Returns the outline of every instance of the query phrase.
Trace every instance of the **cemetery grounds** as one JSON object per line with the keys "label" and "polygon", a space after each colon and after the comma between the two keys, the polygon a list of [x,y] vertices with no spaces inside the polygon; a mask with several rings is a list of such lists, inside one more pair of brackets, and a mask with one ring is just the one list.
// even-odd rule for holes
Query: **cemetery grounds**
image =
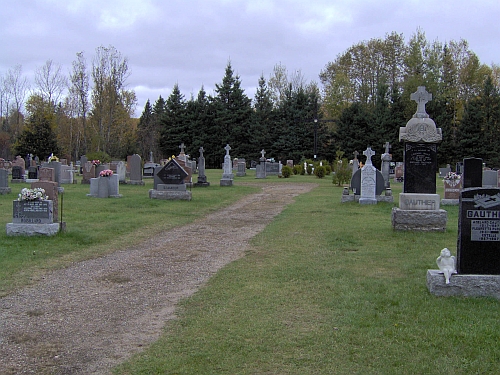
{"label": "cemetery grounds", "polygon": [[[391,227],[391,208],[398,203],[363,206],[353,202],[340,204],[342,189],[331,184],[331,175],[320,180],[313,176],[271,177],[258,181],[251,174],[236,179],[233,187],[219,188],[220,171],[206,171],[211,187],[194,189],[192,202],[169,202],[148,199],[149,180],[145,186],[120,185],[121,199],[87,198],[88,185],[66,185],[62,209],[67,231],[52,238],[13,238],[1,233],[0,309],[0,373],[77,374],[101,373],[132,374],[358,374],[447,374],[500,374],[500,340],[499,301],[489,298],[439,298],[428,294],[424,277],[444,246],[456,254],[457,206],[447,206],[448,225],[445,233],[394,232]],[[0,196],[0,224],[5,225],[11,218],[12,200],[24,184],[11,185],[14,194]],[[396,202],[402,185],[392,184]],[[442,193],[442,183],[438,178],[438,193]]]}

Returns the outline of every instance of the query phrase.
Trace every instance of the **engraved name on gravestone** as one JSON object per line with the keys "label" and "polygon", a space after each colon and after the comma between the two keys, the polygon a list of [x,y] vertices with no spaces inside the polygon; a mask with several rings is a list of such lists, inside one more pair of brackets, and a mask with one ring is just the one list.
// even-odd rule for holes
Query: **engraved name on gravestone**
{"label": "engraved name on gravestone", "polygon": [[53,224],[53,208],[52,206],[53,202],[49,200],[33,201],[19,201],[15,200],[13,203],[13,223],[34,224]]}
{"label": "engraved name on gravestone", "polygon": [[459,213],[457,253],[457,269],[459,274],[483,274],[500,275],[500,189],[496,188],[467,188],[462,190],[460,198],[459,209]]}
{"label": "engraved name on gravestone", "polygon": [[377,204],[376,195],[376,168],[373,166],[371,158],[376,153],[369,147],[362,153],[367,157],[365,165],[361,169],[361,195],[359,201],[360,204]]}

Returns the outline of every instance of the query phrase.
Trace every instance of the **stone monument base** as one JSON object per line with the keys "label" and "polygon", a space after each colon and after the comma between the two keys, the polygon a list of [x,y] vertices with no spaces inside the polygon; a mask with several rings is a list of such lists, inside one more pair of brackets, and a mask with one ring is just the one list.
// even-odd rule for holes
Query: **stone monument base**
{"label": "stone monument base", "polygon": [[231,179],[221,179],[220,182],[220,186],[232,186],[233,184],[233,180]]}
{"label": "stone monument base", "polygon": [[476,297],[494,297],[500,300],[500,275],[481,275],[455,274],[450,277],[450,283],[446,285],[444,275],[437,270],[427,270],[427,287],[430,293],[437,296],[453,296]]}
{"label": "stone monument base", "polygon": [[40,180],[38,179],[26,179],[25,182],[28,183],[32,183],[37,182]]}
{"label": "stone monument base", "polygon": [[0,187],[0,195],[9,194],[11,193],[11,188],[9,187]]}
{"label": "stone monument base", "polygon": [[58,233],[60,228],[60,223],[42,224],[35,224],[13,223],[6,223],[6,232],[7,236],[30,236],[41,235],[50,236],[54,235]]}
{"label": "stone monument base", "polygon": [[11,179],[11,183],[25,183],[25,180],[23,179]]}
{"label": "stone monument base", "polygon": [[441,200],[441,205],[459,205],[459,199],[447,199],[445,198]]}
{"label": "stone monument base", "polygon": [[199,181],[192,186],[197,187],[206,187],[210,186],[210,183],[208,182],[201,182]]}
{"label": "stone monument base", "polygon": [[[343,194],[341,197],[341,203],[352,202],[359,202],[360,198],[360,195],[348,194]],[[380,195],[375,197],[377,202],[387,202],[391,203],[395,200],[394,199],[392,195]]]}
{"label": "stone monument base", "polygon": [[160,190],[150,189],[149,192],[149,196],[151,199],[174,200],[186,200],[190,201],[192,198],[192,193],[191,191],[181,190]]}
{"label": "stone monument base", "polygon": [[436,210],[403,210],[396,207],[392,209],[392,225],[394,230],[415,231],[436,231],[443,232],[446,230],[447,220],[447,211],[442,209]]}

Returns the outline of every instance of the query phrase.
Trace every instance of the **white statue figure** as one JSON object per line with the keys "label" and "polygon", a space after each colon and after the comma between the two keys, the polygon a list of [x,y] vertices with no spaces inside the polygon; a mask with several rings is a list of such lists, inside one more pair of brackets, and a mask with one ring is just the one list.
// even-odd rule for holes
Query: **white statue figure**
{"label": "white statue figure", "polygon": [[446,282],[446,284],[449,284],[451,275],[457,273],[456,268],[456,260],[455,256],[451,256],[451,254],[448,248],[441,249],[441,255],[437,258],[436,262],[439,268],[440,272],[444,274]]}

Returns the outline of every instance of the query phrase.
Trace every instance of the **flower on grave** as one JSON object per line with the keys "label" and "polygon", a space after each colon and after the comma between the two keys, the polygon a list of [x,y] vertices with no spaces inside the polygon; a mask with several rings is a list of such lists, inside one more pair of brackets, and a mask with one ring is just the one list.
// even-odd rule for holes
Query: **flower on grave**
{"label": "flower on grave", "polygon": [[54,162],[52,161],[58,162],[59,160],[59,158],[52,153],[51,154],[48,159],[48,162]]}
{"label": "flower on grave", "polygon": [[92,160],[92,165],[94,165],[96,167],[100,165],[101,164],[100,160],[96,159],[97,160]]}
{"label": "flower on grave", "polygon": [[33,189],[23,188],[20,193],[18,197],[18,201],[32,201],[45,200],[49,198],[45,194],[45,190],[42,188],[35,188]]}
{"label": "flower on grave", "polygon": [[99,174],[100,177],[108,177],[113,175],[113,171],[109,169],[108,169],[101,171]]}
{"label": "flower on grave", "polygon": [[450,171],[451,172],[448,172],[444,178],[445,180],[450,181],[460,180],[461,179],[461,175],[455,173]]}

